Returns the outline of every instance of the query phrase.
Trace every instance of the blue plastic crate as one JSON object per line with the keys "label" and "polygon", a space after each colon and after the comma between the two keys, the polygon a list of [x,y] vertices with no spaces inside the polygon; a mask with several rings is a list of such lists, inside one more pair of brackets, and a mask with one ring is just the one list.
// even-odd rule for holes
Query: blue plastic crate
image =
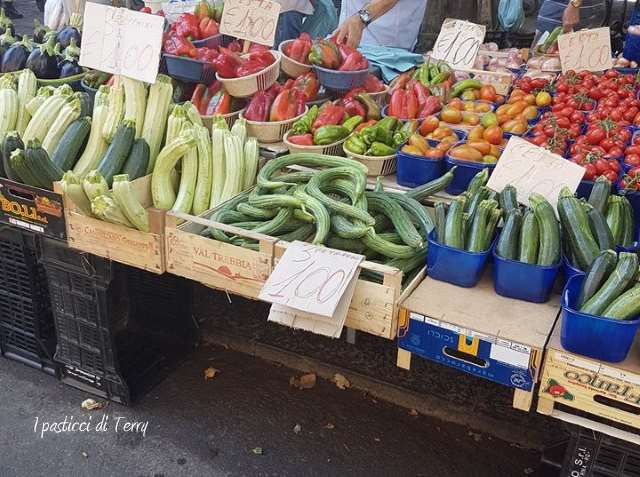
{"label": "blue plastic crate", "polygon": [[543,303],[548,301],[561,266],[560,259],[557,264],[550,266],[542,266],[534,264],[529,264],[501,257],[496,253],[494,248],[493,254],[494,262],[493,268],[494,284],[494,288],[497,294],[507,297],[537,303]]}
{"label": "blue plastic crate", "polygon": [[[397,180],[398,184],[406,187],[417,187],[437,178],[442,176],[445,171],[445,165],[444,158],[439,159],[435,159],[402,152],[402,146],[397,149]],[[437,145],[438,141],[429,140],[428,142],[433,148]]]}
{"label": "blue plastic crate", "polygon": [[[466,190],[470,182],[476,174],[484,169],[489,169],[489,173],[491,173],[495,167],[495,164],[489,164],[458,160],[447,155],[445,157],[445,165],[448,172],[454,165],[458,167],[453,179],[446,188],[446,192],[452,195],[458,195]],[[456,143],[453,147],[457,145],[462,143]]]}

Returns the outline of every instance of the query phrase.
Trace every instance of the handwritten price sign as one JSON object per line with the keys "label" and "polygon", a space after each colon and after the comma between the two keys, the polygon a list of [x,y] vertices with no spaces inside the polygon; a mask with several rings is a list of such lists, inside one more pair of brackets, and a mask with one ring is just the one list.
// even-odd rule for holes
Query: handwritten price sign
{"label": "handwritten price sign", "polygon": [[83,45],[79,61],[79,65],[114,74],[119,74],[149,83],[154,83],[157,77],[161,48],[164,21],[163,17],[141,13],[123,8],[116,8],[89,2],[85,5],[83,35]]}
{"label": "handwritten price sign", "polygon": [[363,257],[352,253],[316,246],[303,242],[295,241],[288,247],[269,278],[263,287],[259,296],[261,300],[290,307],[304,312],[327,317],[333,317],[335,310],[358,269]]}
{"label": "handwritten price sign", "polygon": [[440,33],[433,48],[432,55],[433,58],[445,61],[455,68],[471,68],[475,61],[480,45],[483,43],[486,31],[486,26],[475,24],[467,21],[454,19],[446,19],[442,25]]}
{"label": "handwritten price sign", "polygon": [[226,0],[220,26],[220,30],[223,34],[265,45],[272,46],[275,38],[276,28],[281,7],[279,3],[269,0]]}
{"label": "handwritten price sign", "polygon": [[600,28],[585,30],[558,36],[558,44],[561,64],[563,73],[569,70],[580,71],[584,70],[591,71],[602,71],[612,67],[612,56],[610,36],[610,31],[609,27],[604,27]]}
{"label": "handwritten price sign", "polygon": [[487,184],[494,191],[501,192],[506,185],[511,184],[518,190],[518,200],[525,205],[529,205],[529,195],[534,192],[543,195],[555,208],[560,190],[565,185],[575,192],[585,172],[584,168],[544,149],[517,137],[511,137]]}

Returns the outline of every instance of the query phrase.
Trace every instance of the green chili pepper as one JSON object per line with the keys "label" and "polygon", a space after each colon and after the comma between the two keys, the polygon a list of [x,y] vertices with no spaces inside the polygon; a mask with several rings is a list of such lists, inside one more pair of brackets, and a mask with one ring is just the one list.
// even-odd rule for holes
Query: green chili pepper
{"label": "green chili pepper", "polygon": [[363,122],[363,117],[358,115],[357,115],[350,118],[343,123],[342,126],[347,129],[349,133],[353,131],[357,126]]}
{"label": "green chili pepper", "polygon": [[479,89],[482,87],[482,83],[478,80],[474,79],[466,79],[455,83],[451,91],[451,97],[456,97],[461,95],[465,90],[470,89]]}
{"label": "green chili pepper", "polygon": [[345,148],[351,152],[357,154],[361,154],[361,155],[365,153],[367,149],[367,145],[359,134],[355,134],[347,139],[345,143]]}
{"label": "green chili pepper", "polygon": [[376,139],[376,126],[374,125],[375,126],[370,126],[363,128],[360,132],[360,136],[367,146],[373,143]]}
{"label": "green chili pepper", "polygon": [[326,125],[322,126],[315,131],[313,139],[314,144],[319,145],[326,145],[334,143],[341,140],[345,138],[349,135],[350,131],[344,126],[332,125]]}
{"label": "green chili pepper", "polygon": [[396,153],[396,149],[385,144],[380,142],[374,142],[369,148],[366,152],[366,155],[373,156],[387,156],[392,155]]}

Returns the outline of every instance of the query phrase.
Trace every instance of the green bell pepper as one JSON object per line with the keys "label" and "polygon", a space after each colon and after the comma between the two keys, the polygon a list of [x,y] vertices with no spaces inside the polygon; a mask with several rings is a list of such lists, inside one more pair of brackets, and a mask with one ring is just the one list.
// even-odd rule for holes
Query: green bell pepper
{"label": "green bell pepper", "polygon": [[346,128],[349,132],[349,133],[353,131],[357,126],[363,122],[363,117],[359,115],[357,115],[350,118],[343,123],[342,126]]}
{"label": "green bell pepper", "polygon": [[396,153],[396,149],[385,144],[380,142],[374,142],[369,148],[366,152],[366,155],[373,156],[387,156],[392,155]]}
{"label": "green bell pepper", "polygon": [[393,134],[398,125],[398,121],[395,117],[387,116],[380,121],[374,126],[376,131],[375,140],[383,143],[388,145],[392,145],[393,141]]}
{"label": "green bell pepper", "polygon": [[360,134],[355,134],[347,139],[345,143],[345,148],[349,151],[353,153],[362,155],[366,152],[367,148],[367,144],[365,142],[362,138]]}
{"label": "green bell pepper", "polygon": [[313,124],[318,114],[319,109],[317,105],[313,105],[307,112],[306,114],[293,123],[291,130],[291,135],[297,135],[306,134],[310,132]]}
{"label": "green bell pepper", "polygon": [[372,126],[370,126],[363,128],[360,132],[360,136],[367,146],[373,143],[376,139],[377,132],[376,131],[376,125]]}
{"label": "green bell pepper", "polygon": [[319,145],[325,145],[332,144],[345,138],[349,135],[350,131],[344,126],[330,125],[322,126],[315,131],[313,139],[314,144]]}

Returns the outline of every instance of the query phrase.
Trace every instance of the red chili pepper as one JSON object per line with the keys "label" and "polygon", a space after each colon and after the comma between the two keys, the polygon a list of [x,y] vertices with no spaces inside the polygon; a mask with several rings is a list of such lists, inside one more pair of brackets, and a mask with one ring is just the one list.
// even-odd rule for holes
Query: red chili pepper
{"label": "red chili pepper", "polygon": [[351,97],[352,98],[343,98],[341,103],[345,106],[345,111],[351,116],[359,116],[366,117],[366,111],[363,105],[355,98]]}
{"label": "red chili pepper", "polygon": [[207,38],[219,34],[219,27],[217,22],[213,19],[206,17],[200,20],[199,25],[199,32],[200,38]]}
{"label": "red chili pepper", "polygon": [[189,40],[185,38],[176,35],[172,35],[165,39],[163,46],[163,51],[171,55],[182,56],[187,56],[193,58],[197,58],[197,50]]}
{"label": "red chili pepper", "polygon": [[298,145],[308,146],[312,146],[313,144],[313,135],[309,133],[306,134],[290,136],[287,139],[290,143]]}
{"label": "red chili pepper", "polygon": [[182,13],[176,20],[174,23],[177,35],[183,38],[194,39],[200,39],[199,20],[197,16],[190,13]]}
{"label": "red chili pepper", "polygon": [[320,109],[317,117],[312,126],[312,132],[322,126],[329,125],[338,125],[342,123],[344,119],[345,115],[345,109],[344,107],[327,102]]}

